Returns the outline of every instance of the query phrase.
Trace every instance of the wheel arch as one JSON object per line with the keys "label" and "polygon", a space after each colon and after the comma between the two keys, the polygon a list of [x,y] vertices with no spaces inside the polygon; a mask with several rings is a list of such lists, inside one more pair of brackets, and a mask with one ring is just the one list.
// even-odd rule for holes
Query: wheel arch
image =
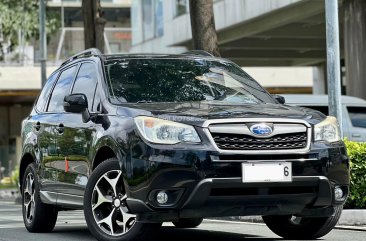
{"label": "wheel arch", "polygon": [[31,153],[27,152],[25,153],[24,153],[20,161],[19,172],[19,186],[20,190],[22,189],[23,177],[26,169],[29,164],[35,162],[35,158],[34,157]]}
{"label": "wheel arch", "polygon": [[101,146],[97,151],[93,160],[92,166],[92,170],[93,170],[100,164],[104,161],[111,158],[117,157],[116,153],[115,152],[111,147],[107,146]]}

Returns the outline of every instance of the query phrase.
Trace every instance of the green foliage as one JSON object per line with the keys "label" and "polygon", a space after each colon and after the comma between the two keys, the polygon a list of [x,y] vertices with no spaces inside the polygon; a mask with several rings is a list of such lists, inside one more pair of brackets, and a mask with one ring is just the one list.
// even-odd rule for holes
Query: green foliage
{"label": "green foliage", "polygon": [[[4,37],[10,40],[12,45],[18,45],[18,31],[22,29],[24,37],[27,42],[33,38],[38,38],[39,34],[39,0],[0,0],[0,22],[2,30]],[[58,13],[51,11],[46,11],[46,26],[47,36],[49,36],[57,31],[60,27],[60,17]]]}
{"label": "green foliage", "polygon": [[346,207],[349,208],[359,208],[361,209],[366,208],[366,143],[350,142],[352,141],[345,140],[345,142],[350,159],[351,177],[350,195],[347,202]]}
{"label": "green foliage", "polygon": [[15,185],[17,186],[19,182],[19,166],[16,166],[14,170],[12,172],[12,177],[11,175],[12,182],[13,184],[17,184]]}

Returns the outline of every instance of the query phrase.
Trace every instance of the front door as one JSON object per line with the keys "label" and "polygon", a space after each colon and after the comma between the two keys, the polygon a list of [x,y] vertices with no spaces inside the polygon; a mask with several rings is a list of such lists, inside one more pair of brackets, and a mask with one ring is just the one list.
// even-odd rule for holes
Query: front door
{"label": "front door", "polygon": [[[91,172],[90,150],[97,125],[93,121],[89,120],[88,122],[84,123],[82,119],[82,115],[78,113],[64,113],[59,120],[60,132],[57,137],[59,146],[62,151],[62,155],[64,159],[64,165],[62,169],[60,169],[59,182],[65,188],[60,192],[67,194],[83,196],[88,177]],[[71,93],[81,93],[86,95],[88,102],[88,108],[90,112],[94,111],[93,105],[94,97],[98,81],[97,69],[95,64],[91,62],[86,62],[81,65],[76,77]]]}
{"label": "front door", "polygon": [[[64,151],[63,147],[59,144],[59,137],[62,133],[62,126],[60,126],[60,119],[64,113],[63,108],[63,102],[64,98],[70,91],[71,86],[73,82],[76,70],[78,65],[75,65],[62,70],[55,86],[50,97],[49,103],[46,111],[45,116],[51,116],[47,118],[52,120],[52,125],[45,126],[46,133],[50,136],[43,135],[43,150],[47,153],[48,159],[44,159],[45,170],[50,170],[49,172],[52,172],[52,180],[55,184],[52,190],[53,192],[58,193],[64,188],[58,184],[61,177],[62,172],[59,170],[64,168],[65,164],[63,155]],[[47,171],[46,171],[45,176],[47,176]],[[54,138],[49,138],[52,136]],[[44,147],[48,146],[48,148]]]}

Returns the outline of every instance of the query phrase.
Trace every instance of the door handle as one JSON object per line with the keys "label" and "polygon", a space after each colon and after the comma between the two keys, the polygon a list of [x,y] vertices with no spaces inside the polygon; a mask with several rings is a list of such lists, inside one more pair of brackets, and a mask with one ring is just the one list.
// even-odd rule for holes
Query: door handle
{"label": "door handle", "polygon": [[59,127],[56,127],[57,132],[60,136],[61,135],[64,133],[64,126],[61,122],[58,126]]}
{"label": "door handle", "polygon": [[352,137],[357,137],[355,138],[361,137],[361,134],[355,133],[354,134],[353,132]]}
{"label": "door handle", "polygon": [[41,125],[39,121],[37,122],[35,122],[37,123],[33,125],[33,128],[36,130],[34,131],[39,131],[41,129]]}

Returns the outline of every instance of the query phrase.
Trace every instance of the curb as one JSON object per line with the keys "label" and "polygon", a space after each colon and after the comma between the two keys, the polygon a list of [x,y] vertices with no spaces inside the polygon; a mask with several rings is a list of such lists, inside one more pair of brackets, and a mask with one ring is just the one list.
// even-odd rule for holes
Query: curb
{"label": "curb", "polygon": [[339,225],[346,226],[366,226],[366,209],[351,209],[347,210],[343,210],[341,217],[338,223]]}
{"label": "curb", "polygon": [[[362,231],[366,231],[366,209],[355,209],[349,210],[345,209],[347,210],[343,210],[341,217],[336,227],[334,228],[339,229],[347,230]],[[238,221],[242,222],[257,223],[263,223],[261,216],[239,216],[237,217],[233,217],[223,218],[220,220]]]}
{"label": "curb", "polygon": [[[206,220],[215,222],[232,223],[241,223],[245,224],[256,225],[265,226],[265,225],[262,220],[260,223],[258,220],[255,222],[248,221],[241,219],[242,220],[236,219],[238,220],[232,219],[230,220],[222,218],[216,218],[214,219],[208,219]],[[342,230],[357,231],[366,231],[366,226],[341,226],[337,225],[334,229]]]}
{"label": "curb", "polygon": [[356,231],[366,231],[366,226],[348,226],[339,225],[335,226],[335,229],[343,230]]}

